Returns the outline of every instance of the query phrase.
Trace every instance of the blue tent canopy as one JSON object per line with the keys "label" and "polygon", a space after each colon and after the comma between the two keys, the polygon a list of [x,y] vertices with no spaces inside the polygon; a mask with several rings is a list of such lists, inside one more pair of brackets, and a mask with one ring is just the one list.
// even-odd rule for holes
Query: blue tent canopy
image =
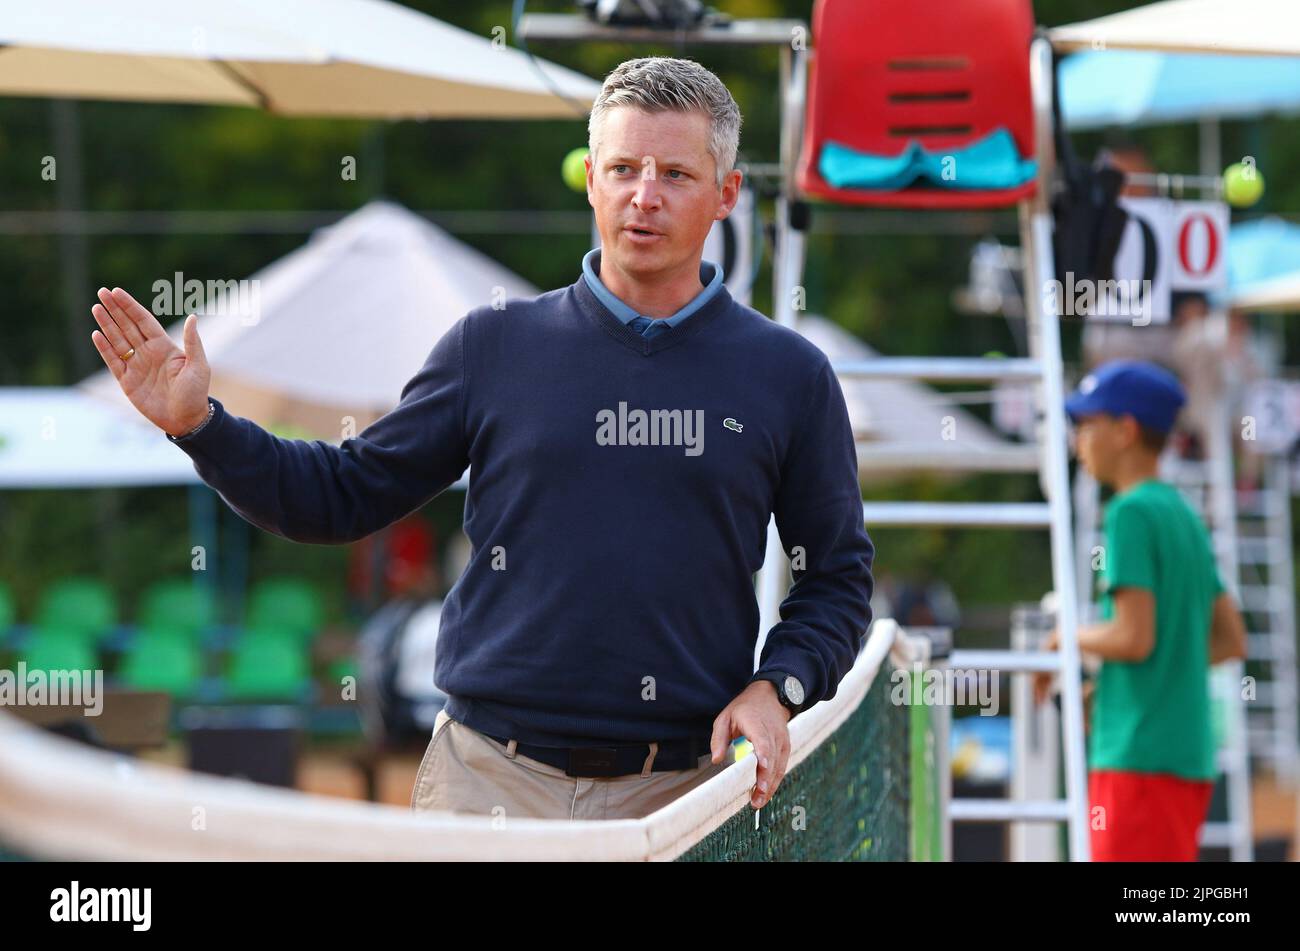
{"label": "blue tent canopy", "polygon": [[1229,291],[1236,292],[1251,286],[1290,274],[1300,273],[1300,226],[1275,216],[1242,222],[1231,227],[1228,242],[1228,275]]}
{"label": "blue tent canopy", "polygon": [[1085,51],[1068,57],[1060,64],[1060,90],[1062,117],[1067,128],[1078,130],[1103,127],[1195,121],[1205,118],[1241,118],[1270,113],[1300,113],[1300,60],[1290,58],[1179,54],[1126,50]]}

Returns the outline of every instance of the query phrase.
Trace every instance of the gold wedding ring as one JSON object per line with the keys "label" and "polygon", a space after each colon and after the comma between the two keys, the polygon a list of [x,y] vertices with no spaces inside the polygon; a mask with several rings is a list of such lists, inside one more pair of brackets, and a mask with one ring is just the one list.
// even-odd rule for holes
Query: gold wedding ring
{"label": "gold wedding ring", "polygon": [[118,356],[125,362],[129,360],[135,353],[135,348],[131,348],[126,352]]}

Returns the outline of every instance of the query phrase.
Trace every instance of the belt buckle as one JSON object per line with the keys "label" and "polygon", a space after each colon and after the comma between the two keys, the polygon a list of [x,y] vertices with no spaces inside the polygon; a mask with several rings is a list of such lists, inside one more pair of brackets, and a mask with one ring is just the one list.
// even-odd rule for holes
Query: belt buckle
{"label": "belt buckle", "polygon": [[569,749],[568,766],[565,771],[568,776],[585,778],[620,775],[617,765],[617,750],[612,747],[583,747]]}

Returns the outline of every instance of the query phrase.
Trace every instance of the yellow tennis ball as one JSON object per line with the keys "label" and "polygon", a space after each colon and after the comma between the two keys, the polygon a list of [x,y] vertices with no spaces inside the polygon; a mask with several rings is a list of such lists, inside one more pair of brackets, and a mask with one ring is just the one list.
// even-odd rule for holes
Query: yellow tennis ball
{"label": "yellow tennis ball", "polygon": [[567,153],[562,164],[562,177],[566,185],[576,192],[586,193],[586,171],[584,161],[589,151],[586,146],[574,149]]}
{"label": "yellow tennis ball", "polygon": [[734,745],[734,761],[738,762],[744,759],[753,749],[752,744],[746,739],[742,739],[740,742]]}
{"label": "yellow tennis ball", "polygon": [[1249,207],[1260,201],[1265,187],[1263,176],[1253,163],[1235,163],[1226,169],[1223,176],[1225,197],[1230,205],[1240,208]]}

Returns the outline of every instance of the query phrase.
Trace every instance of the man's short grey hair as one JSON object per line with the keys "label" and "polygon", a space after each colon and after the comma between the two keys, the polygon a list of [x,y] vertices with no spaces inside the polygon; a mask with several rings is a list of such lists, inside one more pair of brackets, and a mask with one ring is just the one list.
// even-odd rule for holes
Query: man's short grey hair
{"label": "man's short grey hair", "polygon": [[688,59],[664,57],[643,57],[622,62],[607,76],[591,110],[589,121],[589,146],[593,164],[596,160],[600,128],[607,112],[615,107],[629,106],[648,112],[676,111],[680,112],[701,111],[710,118],[711,128],[709,151],[715,161],[717,186],[721,187],[724,178],[735,168],[742,119],[740,111],[730,92],[714,73],[698,63]]}

